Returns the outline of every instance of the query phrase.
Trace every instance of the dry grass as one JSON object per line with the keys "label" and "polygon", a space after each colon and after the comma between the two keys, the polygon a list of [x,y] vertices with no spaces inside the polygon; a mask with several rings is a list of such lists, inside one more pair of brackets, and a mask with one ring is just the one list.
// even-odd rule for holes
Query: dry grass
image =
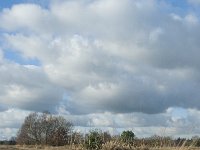
{"label": "dry grass", "polygon": [[35,146],[26,146],[28,145],[23,146],[15,145],[17,146],[5,145],[0,145],[0,150],[85,150],[81,147],[83,146],[62,146],[58,147],[42,146],[37,146],[39,145]]}
{"label": "dry grass", "polygon": [[[119,141],[120,140],[115,140],[108,142],[102,145],[102,150],[200,150],[200,147],[194,147],[195,141],[192,143],[190,143],[190,146],[186,146],[186,141],[182,143],[182,145],[175,147],[167,145],[161,147],[157,146],[149,147],[148,146],[143,144],[144,143],[137,144],[139,145],[138,148],[135,144],[135,146],[128,145],[124,143]],[[86,150],[83,145],[79,144],[80,145],[73,145],[74,144],[70,145],[57,147],[48,146],[36,145],[22,145],[24,146],[18,145],[0,145],[0,150]]]}
{"label": "dry grass", "polygon": [[[124,145],[116,145],[116,142],[114,146],[113,143],[107,143],[107,144],[103,146],[103,150],[200,150],[200,148],[184,147],[171,147],[155,148],[151,148],[140,146],[142,147],[135,148]],[[39,146],[17,146],[1,145],[0,148],[0,150],[86,150],[80,146],[71,146],[55,147]]]}

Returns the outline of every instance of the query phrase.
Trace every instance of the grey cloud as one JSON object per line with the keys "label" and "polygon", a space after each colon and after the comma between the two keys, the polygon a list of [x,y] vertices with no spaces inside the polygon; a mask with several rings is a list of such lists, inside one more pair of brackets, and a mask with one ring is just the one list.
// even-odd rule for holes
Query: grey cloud
{"label": "grey cloud", "polygon": [[173,20],[169,20],[167,24],[162,27],[163,31],[159,36],[159,38],[155,41],[150,43],[149,48],[151,49],[150,60],[153,65],[163,68],[179,68],[192,67],[190,68],[197,67],[199,70],[199,60],[196,54],[198,53],[199,42],[198,41],[200,33],[199,33],[198,29],[200,25],[198,22],[194,24],[190,21],[184,19],[183,17],[182,21]]}
{"label": "grey cloud", "polygon": [[195,81],[195,77],[191,70],[160,70],[158,69],[156,73],[151,70],[144,74],[139,71],[139,74],[131,74],[126,79],[122,78],[115,83],[111,83],[107,82],[96,84],[90,85],[83,89],[77,94],[70,96],[73,98],[66,102],[71,103],[69,108],[71,112],[80,113],[101,112],[109,110],[109,111],[117,113],[119,112],[128,113],[135,111],[153,114],[151,113],[160,113],[164,111],[169,107],[173,106],[177,106],[187,108],[187,107],[194,108],[200,108],[198,101],[199,93],[199,89],[195,87],[198,86],[197,79]]}
{"label": "grey cloud", "polygon": [[62,99],[62,89],[53,84],[50,83],[48,79],[46,75],[45,75],[40,67],[28,66],[23,66],[12,63],[7,63],[9,64],[5,64],[1,65],[0,70],[0,80],[1,84],[0,89],[1,89],[0,102],[2,104],[6,107],[11,107],[30,110],[34,110],[41,111],[45,110],[54,111],[56,105],[59,105],[59,103]]}

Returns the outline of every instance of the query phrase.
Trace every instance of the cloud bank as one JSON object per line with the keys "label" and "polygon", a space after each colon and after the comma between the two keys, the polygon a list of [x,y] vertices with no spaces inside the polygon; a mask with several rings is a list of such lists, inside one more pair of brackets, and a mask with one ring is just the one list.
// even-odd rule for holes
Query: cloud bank
{"label": "cloud bank", "polygon": [[[174,6],[165,1],[151,0],[125,0],[116,2],[115,0],[69,1],[58,0],[49,2],[48,7],[33,3],[13,5],[11,8],[4,8],[0,13],[0,30],[1,34],[0,39],[0,97],[1,111],[11,108],[15,108],[25,110],[38,111],[49,110],[53,112],[57,112],[61,111],[78,119],[77,125],[82,125],[86,126],[87,123],[83,123],[79,117],[83,115],[87,118],[88,116],[101,114],[100,121],[96,120],[92,120],[95,126],[104,123],[108,126],[112,126],[109,120],[113,114],[125,116],[125,118],[130,118],[125,114],[136,114],[136,124],[148,126],[157,126],[155,125],[168,126],[173,125],[173,121],[163,123],[163,116],[168,114],[169,110],[178,107],[191,112],[200,110],[200,85],[199,80],[200,67],[199,50],[200,26],[198,13],[194,12],[187,12],[183,15],[176,12]],[[39,61],[41,65],[27,65],[19,63],[15,58],[8,57],[4,54],[10,49],[13,54],[18,53],[22,59],[28,60],[35,59]],[[134,125],[134,122],[124,121],[119,127],[126,127],[129,123]],[[187,4],[196,6],[198,2],[191,0]],[[155,123],[151,122],[157,117],[160,119]],[[109,113],[108,117],[104,118],[105,113]],[[145,118],[143,123],[139,118]],[[152,114],[154,119],[149,119]],[[120,119],[116,121],[120,123]]]}

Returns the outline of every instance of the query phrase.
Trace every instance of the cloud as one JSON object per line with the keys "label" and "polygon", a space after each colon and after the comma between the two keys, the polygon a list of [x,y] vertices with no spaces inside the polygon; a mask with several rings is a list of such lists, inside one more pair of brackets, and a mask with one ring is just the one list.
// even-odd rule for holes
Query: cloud
{"label": "cloud", "polygon": [[1,91],[0,98],[0,103],[4,106],[8,108],[11,107],[30,110],[34,110],[41,111],[45,110],[54,111],[55,109],[54,107],[59,104],[59,101],[62,100],[62,89],[59,87],[49,82],[47,77],[43,72],[41,68],[33,66],[23,66],[12,63],[8,63],[6,64],[2,64],[0,68],[0,81],[1,85],[0,87]]}
{"label": "cloud", "polygon": [[200,135],[199,127],[198,115],[199,111],[195,109],[186,109],[174,107],[170,107],[164,113],[158,114],[152,114],[152,115],[141,113],[116,114],[109,113],[109,112],[84,115],[63,115],[67,118],[72,120],[76,126],[76,129],[84,133],[88,130],[95,128],[99,128],[104,131],[108,131],[112,134],[118,134],[122,132],[120,131],[127,130],[133,130],[137,137],[148,137],[154,135],[177,137],[181,136],[182,137],[191,137],[194,135]]}
{"label": "cloud", "polygon": [[16,137],[16,135],[20,127],[23,122],[25,117],[30,113],[30,111],[26,111],[19,109],[15,109],[11,108],[0,112],[0,118],[1,122],[0,127],[0,140],[7,140],[11,138],[12,137]]}
{"label": "cloud", "polygon": [[[137,134],[150,135],[154,132],[158,132],[157,127],[162,129],[166,127],[168,132],[174,135],[184,133],[185,129],[189,127],[196,118],[194,114],[199,112],[200,106],[199,102],[200,96],[199,72],[200,73],[199,49],[200,45],[198,40],[200,35],[198,14],[190,12],[191,13],[180,14],[174,10],[173,5],[168,5],[165,1],[147,0],[125,0],[117,2],[115,0],[85,1],[51,1],[47,7],[43,7],[38,4],[22,4],[14,5],[8,9],[3,9],[0,13],[0,49],[0,111],[7,116],[10,114],[5,110],[12,108],[23,110],[38,111],[49,110],[55,113],[64,114],[72,120],[76,126],[89,127],[116,127],[120,129],[129,128],[133,126]],[[14,58],[8,58],[4,55],[8,49],[19,54],[24,59],[35,59],[41,62],[39,66],[19,64]],[[184,116],[174,113],[177,108],[181,108],[180,112],[184,111],[188,115]],[[9,125],[9,121],[4,121],[2,128]],[[195,128],[196,134],[200,131]],[[17,126],[9,127],[14,129]],[[200,124],[197,120],[195,124]],[[14,117],[13,120],[19,120]]]}
{"label": "cloud", "polygon": [[[47,99],[60,99],[60,93],[56,91],[54,85],[64,89],[67,97],[63,102],[70,113],[81,114],[108,111],[118,113],[142,112],[151,114],[164,112],[168,108],[174,106],[188,108],[200,108],[198,101],[200,97],[198,88],[199,63],[198,53],[199,41],[199,22],[197,17],[189,13],[183,18],[177,14],[170,14],[163,4],[156,1],[132,1],[128,0],[117,3],[112,0],[107,1],[103,0],[99,1],[53,1],[50,5],[48,9],[34,4],[24,4],[16,5],[9,9],[4,10],[1,14],[1,26],[4,30],[11,31],[3,33],[3,38],[7,47],[19,52],[26,58],[37,58],[41,63],[40,75],[33,76],[31,80],[41,83],[40,79],[45,82],[43,88],[35,87],[31,93],[28,86],[13,84],[4,88],[8,91],[13,91],[1,97],[11,99],[12,95],[17,94],[25,96],[21,99],[27,99],[32,102],[31,106],[36,108],[38,102],[47,104]],[[35,69],[25,68],[20,66],[12,69],[24,70],[24,75],[28,72],[35,73]],[[51,100],[49,104],[49,108],[54,107],[57,101]],[[21,101],[20,105],[24,105],[27,101]],[[17,17],[17,23],[13,23],[15,17]],[[163,7],[162,14],[160,7]],[[18,97],[14,100],[18,102]],[[41,101],[38,99],[45,99]]]}
{"label": "cloud", "polygon": [[19,109],[8,109],[8,110],[1,112],[0,111],[1,116],[0,118],[3,123],[3,124],[0,125],[0,128],[16,128],[16,129],[20,127],[24,119],[27,115],[28,112],[29,114],[29,111],[23,111]]}
{"label": "cloud", "polygon": [[[42,32],[41,28],[45,29],[45,26],[42,26],[46,24],[49,17],[48,16],[48,11],[44,9],[42,9],[39,5],[33,4],[16,4],[18,5],[13,5],[11,9],[7,8],[3,9],[0,16],[1,18],[1,27],[2,27],[8,31],[18,30],[25,30],[25,32],[27,28],[29,28],[33,31],[35,31]],[[47,30],[47,27],[46,28]]]}

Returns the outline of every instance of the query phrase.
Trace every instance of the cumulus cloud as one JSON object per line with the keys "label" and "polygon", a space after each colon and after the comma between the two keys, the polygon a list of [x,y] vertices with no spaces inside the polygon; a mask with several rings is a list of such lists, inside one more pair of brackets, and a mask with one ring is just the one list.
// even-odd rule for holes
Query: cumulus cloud
{"label": "cumulus cloud", "polygon": [[[8,31],[18,30],[25,30],[28,28],[34,31],[42,32],[41,28],[45,29],[45,26],[49,25],[47,24],[46,24],[49,17],[48,16],[48,11],[44,9],[42,9],[39,5],[33,4],[20,4],[16,5],[13,5],[11,9],[7,8],[3,9],[0,16],[1,18],[1,27],[2,27]],[[47,19],[44,19],[45,18]],[[47,30],[47,27],[46,28]]]}
{"label": "cumulus cloud", "polygon": [[[46,109],[66,113],[77,125],[86,126],[107,126],[112,127],[115,123],[118,128],[127,128],[133,124],[137,129],[138,133],[142,133],[140,126],[144,128],[147,135],[148,126],[152,126],[152,132],[156,130],[156,126],[164,127],[168,126],[169,132],[179,133],[173,130],[180,128],[180,134],[183,127],[176,127],[175,124],[185,124],[194,117],[172,118],[172,108],[178,107],[186,109],[189,114],[200,109],[199,98],[200,100],[200,90],[199,75],[200,67],[199,50],[200,26],[198,14],[192,12],[183,14],[179,14],[173,11],[173,5],[168,5],[166,1],[148,0],[125,0],[117,2],[115,0],[69,1],[57,0],[59,1],[51,1],[47,7],[43,7],[38,4],[22,4],[14,5],[10,8],[3,9],[0,13],[0,26],[1,30],[0,57],[0,110],[4,112],[6,108],[12,107],[29,110],[41,111]],[[36,59],[40,61],[40,66],[23,65],[7,58],[5,54],[8,49],[18,53],[25,59]],[[116,120],[111,120],[114,116],[116,116]],[[191,0],[190,3],[197,3]],[[133,120],[131,119],[134,114]]]}
{"label": "cumulus cloud", "polygon": [[[44,73],[48,75],[50,81],[61,87],[65,88],[68,98],[66,102],[69,107],[67,109],[72,113],[88,113],[109,111],[118,113],[123,112],[133,112],[156,113],[164,112],[168,107],[175,106],[190,108],[200,108],[198,101],[199,96],[198,85],[199,63],[198,53],[199,41],[199,25],[198,18],[191,14],[189,14],[184,17],[168,14],[167,10],[160,13],[160,7],[164,6],[160,3],[156,1],[132,1],[128,0],[117,3],[113,0],[103,1],[53,1],[50,5],[48,10],[35,4],[23,4],[14,6],[10,9],[3,10],[1,14],[1,27],[9,31],[14,31],[18,33],[4,33],[4,39],[8,47],[20,52],[24,57],[33,58],[38,58],[41,62]],[[29,95],[27,89],[19,86],[11,85],[10,91],[23,91],[26,98],[31,99],[32,95]],[[12,23],[17,16],[18,23]],[[46,91],[52,90],[45,86]]]}

